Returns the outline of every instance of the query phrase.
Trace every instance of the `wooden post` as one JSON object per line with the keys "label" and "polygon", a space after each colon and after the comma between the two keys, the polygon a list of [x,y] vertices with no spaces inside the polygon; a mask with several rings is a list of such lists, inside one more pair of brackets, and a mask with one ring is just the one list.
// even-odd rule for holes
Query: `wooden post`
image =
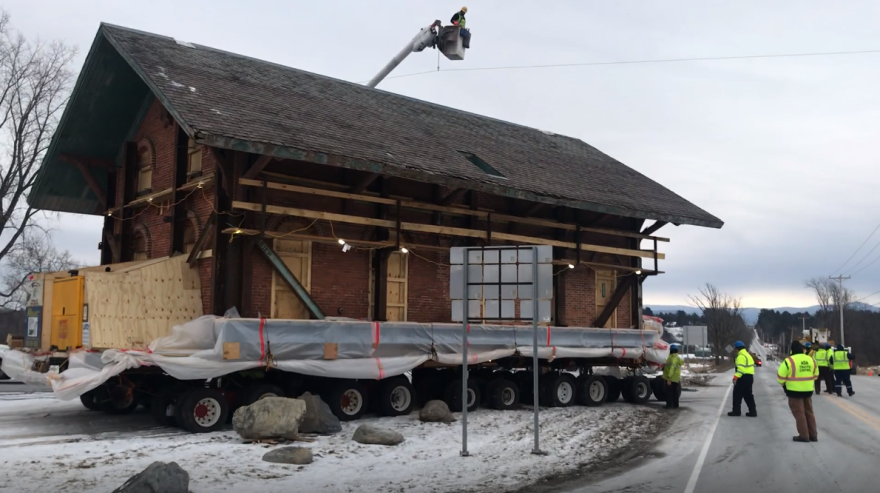
{"label": "wooden post", "polygon": [[374,296],[375,296],[374,309],[374,315],[373,317],[375,321],[387,321],[387,290],[388,268],[388,260],[391,254],[395,250],[392,248],[384,248],[375,251],[374,261],[376,270]]}
{"label": "wooden post", "polygon": [[227,306],[228,259],[227,254],[229,242],[221,234],[223,222],[228,219],[231,208],[231,201],[228,194],[230,178],[232,171],[232,167],[226,155],[217,148],[211,148],[215,160],[217,171],[217,177],[215,189],[214,208],[218,214],[217,221],[218,227],[214,228],[213,264],[214,268],[212,279],[213,283],[212,310],[213,314],[220,316],[224,315],[229,306]]}
{"label": "wooden post", "polygon": [[180,125],[174,122],[177,129],[175,141],[175,160],[172,172],[172,180],[174,191],[171,196],[172,206],[170,212],[170,225],[171,239],[168,252],[169,256],[184,252],[184,236],[187,218],[186,211],[186,205],[182,199],[186,195],[178,189],[186,183],[189,157],[188,148],[188,137]]}

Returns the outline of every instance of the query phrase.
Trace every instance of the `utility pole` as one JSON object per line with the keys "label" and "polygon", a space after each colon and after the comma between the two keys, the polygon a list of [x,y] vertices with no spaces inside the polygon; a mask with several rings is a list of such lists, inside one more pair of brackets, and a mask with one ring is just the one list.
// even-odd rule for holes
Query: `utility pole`
{"label": "utility pole", "polygon": [[829,279],[838,281],[840,287],[838,297],[840,313],[840,344],[845,346],[844,329],[844,300],[843,281],[851,279],[850,275],[845,277],[841,275],[837,277],[829,277]]}
{"label": "utility pole", "polygon": [[[805,322],[808,317],[804,316],[802,316],[798,318],[802,320],[802,334],[806,333]],[[812,340],[812,337],[809,338]]]}

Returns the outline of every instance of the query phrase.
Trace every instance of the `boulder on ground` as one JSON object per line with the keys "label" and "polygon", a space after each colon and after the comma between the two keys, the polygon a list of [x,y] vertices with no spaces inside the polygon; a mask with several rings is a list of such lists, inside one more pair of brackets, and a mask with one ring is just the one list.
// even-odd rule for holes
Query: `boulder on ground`
{"label": "boulder on ground", "polygon": [[262,458],[264,461],[276,463],[302,465],[313,463],[313,455],[311,449],[303,447],[283,447],[267,452]]}
{"label": "boulder on ground", "polygon": [[243,406],[235,411],[232,422],[234,430],[243,438],[249,440],[276,438],[297,439],[299,432],[299,426],[303,419],[306,409],[306,403],[302,400],[278,397],[268,397],[259,400],[248,406]]}
{"label": "boulder on ground", "polygon": [[189,493],[189,474],[174,462],[167,463],[159,462],[154,462],[144,470],[132,477],[112,493]]}
{"label": "boulder on ground", "polygon": [[362,424],[356,430],[353,436],[353,440],[359,443],[366,444],[389,445],[398,445],[404,441],[404,437],[399,432],[389,429],[369,424]]}
{"label": "boulder on ground", "polygon": [[446,402],[439,400],[433,400],[426,403],[419,413],[419,419],[423,422],[432,422],[451,423],[455,421],[455,420]]}
{"label": "boulder on ground", "polygon": [[307,392],[298,398],[306,403],[306,409],[304,417],[299,427],[300,433],[332,434],[340,432],[342,428],[340,420],[332,412],[329,406],[318,396]]}

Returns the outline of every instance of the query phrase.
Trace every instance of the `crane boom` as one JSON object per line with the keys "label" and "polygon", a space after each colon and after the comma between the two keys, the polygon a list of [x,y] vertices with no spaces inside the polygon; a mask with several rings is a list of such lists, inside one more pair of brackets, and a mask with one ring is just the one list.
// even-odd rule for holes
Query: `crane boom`
{"label": "crane boom", "polygon": [[422,29],[387,65],[368,82],[367,86],[373,88],[375,87],[411,53],[423,51],[426,48],[435,46],[435,39],[437,35],[436,27],[440,27],[441,23],[438,19],[430,26]]}

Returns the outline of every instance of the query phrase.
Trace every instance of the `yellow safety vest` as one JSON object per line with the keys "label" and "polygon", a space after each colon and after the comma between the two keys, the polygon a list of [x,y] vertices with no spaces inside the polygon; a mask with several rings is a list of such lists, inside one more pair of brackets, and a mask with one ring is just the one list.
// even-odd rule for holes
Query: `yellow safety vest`
{"label": "yellow safety vest", "polygon": [[755,369],[755,363],[752,357],[744,347],[738,354],[735,361],[736,369],[735,377],[739,378],[745,375],[754,375]]}
{"label": "yellow safety vest", "polygon": [[797,392],[814,392],[814,382],[818,376],[818,367],[816,361],[807,355],[803,354],[795,354],[790,356],[781,364],[777,373],[777,381],[785,386],[786,390]]}
{"label": "yellow safety vest", "polygon": [[847,351],[843,350],[835,350],[833,353],[833,370],[850,370],[850,365]]}
{"label": "yellow safety vest", "polygon": [[815,359],[818,367],[828,367],[829,365],[828,359],[829,351],[823,348],[817,351],[815,355]]}

